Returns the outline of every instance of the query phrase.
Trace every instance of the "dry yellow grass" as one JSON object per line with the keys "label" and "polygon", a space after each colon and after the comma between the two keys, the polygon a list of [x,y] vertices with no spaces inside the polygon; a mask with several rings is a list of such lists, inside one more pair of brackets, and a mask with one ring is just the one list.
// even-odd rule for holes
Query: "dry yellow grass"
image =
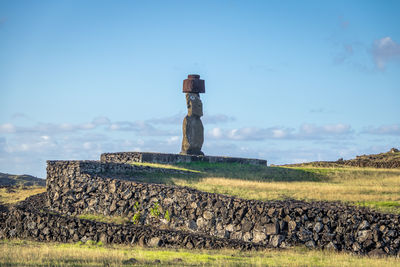
{"label": "dry yellow grass", "polygon": [[22,187],[18,187],[9,192],[8,192],[6,188],[0,188],[0,203],[5,204],[13,204],[15,203],[23,200],[30,196],[37,194],[42,193],[46,191],[46,187],[28,187],[24,188]]}
{"label": "dry yellow grass", "polygon": [[183,186],[189,186],[204,191],[232,195],[246,199],[275,200],[290,198],[309,201],[313,200],[318,201],[341,201],[369,206],[383,211],[400,212],[400,170],[376,169],[344,168],[337,169],[325,168],[303,168],[302,170],[323,174],[326,177],[321,181],[277,181],[261,180],[253,181],[234,178],[208,177],[198,180],[188,181],[180,179],[175,179],[173,183]]}
{"label": "dry yellow grass", "polygon": [[303,248],[296,248],[281,250],[267,250],[256,252],[243,252],[232,250],[178,250],[154,249],[135,246],[125,246],[121,245],[105,246],[93,244],[86,245],[80,244],[41,243],[22,240],[1,240],[0,245],[0,265],[6,265],[21,266],[25,265],[60,266],[120,266],[127,265],[125,261],[133,258],[137,261],[135,266],[166,265],[181,266],[185,265],[196,266],[307,266],[400,266],[400,258],[373,258],[356,256],[344,253],[325,251],[310,250]]}
{"label": "dry yellow grass", "polygon": [[195,173],[200,173],[202,172],[198,171],[181,167],[173,165],[167,164],[152,163],[144,162],[129,162],[130,165],[143,166],[147,166],[153,168],[165,169],[178,170],[190,172]]}

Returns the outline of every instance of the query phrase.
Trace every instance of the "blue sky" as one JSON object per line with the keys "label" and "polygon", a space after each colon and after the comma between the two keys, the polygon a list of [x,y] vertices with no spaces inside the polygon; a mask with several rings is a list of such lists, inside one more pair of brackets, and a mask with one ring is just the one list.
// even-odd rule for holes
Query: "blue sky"
{"label": "blue sky", "polygon": [[206,83],[206,93],[201,95],[203,101],[205,137],[203,151],[210,155],[252,157],[266,159],[272,164],[351,158],[357,155],[388,151],[392,147],[400,147],[400,21],[398,17],[400,1],[39,1],[16,1],[0,0],[0,172],[45,176],[46,159],[99,159],[99,153],[121,151],[147,151],[179,153],[181,144],[181,126],[186,110],[182,81],[191,73],[199,73]]}

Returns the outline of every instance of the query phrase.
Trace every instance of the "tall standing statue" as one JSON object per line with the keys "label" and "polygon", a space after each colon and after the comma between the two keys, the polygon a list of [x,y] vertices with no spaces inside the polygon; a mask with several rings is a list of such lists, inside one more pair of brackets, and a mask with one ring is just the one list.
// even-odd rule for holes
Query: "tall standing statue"
{"label": "tall standing statue", "polygon": [[200,80],[200,75],[192,74],[193,75],[188,75],[188,79],[184,80],[183,85],[183,92],[186,93],[186,102],[188,110],[188,113],[183,122],[183,136],[181,154],[192,155],[205,155],[201,150],[204,140],[204,130],[202,122],[200,118],[203,114],[202,102],[200,98],[200,93],[205,93],[205,89],[204,80]]}

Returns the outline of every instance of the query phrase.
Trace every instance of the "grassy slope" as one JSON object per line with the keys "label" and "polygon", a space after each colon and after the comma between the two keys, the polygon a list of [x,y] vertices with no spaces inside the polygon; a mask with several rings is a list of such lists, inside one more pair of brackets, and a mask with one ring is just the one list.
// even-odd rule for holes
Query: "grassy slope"
{"label": "grassy slope", "polygon": [[[342,167],[274,167],[247,165],[213,163],[215,164],[197,162],[176,164],[181,169],[185,169],[201,172],[190,175],[165,174],[155,175],[154,174],[141,176],[137,179],[142,181],[173,184],[192,187],[204,191],[232,195],[247,199],[272,200],[281,200],[287,198],[310,201],[342,201],[351,204],[366,206],[383,212],[400,213],[400,169],[385,169]],[[158,163],[156,166],[161,167]]]}
{"label": "grassy slope", "polygon": [[27,186],[35,186],[33,185],[40,186],[45,186],[46,181],[44,180],[46,179],[41,179],[33,176],[24,174],[25,175],[14,175],[0,172],[0,185],[14,186],[18,186],[22,185]]}
{"label": "grassy slope", "polygon": [[0,264],[7,265],[21,266],[25,265],[36,266],[123,266],[129,265],[126,261],[132,258],[136,260],[135,266],[150,266],[154,265],[165,266],[169,265],[176,266],[202,266],[206,265],[227,266],[400,266],[400,260],[395,258],[374,258],[353,256],[348,254],[328,251],[309,250],[304,248],[296,248],[288,250],[268,250],[256,252],[243,252],[231,250],[216,250],[212,251],[202,250],[175,250],[143,248],[135,246],[125,246],[121,245],[105,246],[101,244],[79,244],[41,243],[23,240],[0,240]]}
{"label": "grassy slope", "polygon": [[283,166],[290,167],[336,167],[351,166],[360,167],[360,166],[364,167],[369,166],[369,167],[392,168],[398,168],[400,161],[400,151],[390,151],[384,153],[356,156],[356,158],[347,160],[340,159],[334,162],[330,161],[318,161],[306,163],[290,164],[283,165]]}

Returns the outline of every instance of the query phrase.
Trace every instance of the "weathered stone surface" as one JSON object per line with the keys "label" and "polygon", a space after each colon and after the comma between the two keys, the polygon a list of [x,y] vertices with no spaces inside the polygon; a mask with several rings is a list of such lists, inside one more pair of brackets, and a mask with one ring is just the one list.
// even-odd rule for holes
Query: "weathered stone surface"
{"label": "weathered stone surface", "polygon": [[361,243],[371,238],[371,231],[369,230],[362,230],[357,233],[357,241]]}
{"label": "weathered stone surface", "polygon": [[[192,155],[174,154],[161,153],[147,152],[118,152],[116,153],[105,153],[101,154],[100,161],[104,163],[111,163],[115,164],[122,163],[139,162],[162,163],[179,163],[183,162],[187,163],[194,162],[223,163],[236,163],[240,164],[263,165],[268,165],[266,160],[246,158],[227,157],[211,156]],[[149,167],[149,171],[153,170]],[[165,169],[166,171],[169,169]]]}
{"label": "weathered stone surface", "polygon": [[382,257],[386,255],[385,251],[384,251],[381,249],[377,248],[373,250],[368,253],[368,256],[378,257]]}
{"label": "weathered stone surface", "polygon": [[275,235],[279,233],[279,224],[277,223],[271,223],[273,224],[268,224],[265,226],[266,232],[269,235]]}
{"label": "weathered stone surface", "polygon": [[355,252],[359,252],[361,249],[361,247],[359,243],[355,242],[354,242],[352,246],[353,251]]}
{"label": "weathered stone surface", "polygon": [[199,94],[189,93],[187,94],[186,95],[186,100],[188,112],[188,116],[190,117],[194,116],[201,117],[203,116],[203,109],[202,102],[200,98]]}
{"label": "weathered stone surface", "polygon": [[[258,244],[224,238],[219,238],[197,233],[196,234],[183,231],[171,230],[165,229],[161,230],[151,226],[145,226],[129,223],[121,225],[98,222],[82,219],[75,217],[70,217],[53,212],[48,212],[45,204],[46,194],[44,193],[30,197],[11,209],[0,209],[0,238],[27,238],[39,241],[74,242],[80,241],[85,242],[91,240],[96,242],[124,244],[137,244],[142,246],[183,248],[214,249],[228,248],[242,250],[258,250],[267,247],[265,244]],[[32,225],[35,223],[43,224],[42,229],[30,229],[27,225]],[[62,229],[70,229],[66,232]]]}
{"label": "weathered stone surface", "polygon": [[213,217],[213,213],[209,211],[205,211],[203,214],[203,217],[208,220],[211,220]]}
{"label": "weathered stone surface", "polygon": [[159,247],[161,244],[161,239],[158,237],[154,237],[152,238],[148,241],[147,245],[151,247]]}
{"label": "weathered stone surface", "polygon": [[315,242],[312,240],[308,241],[305,243],[305,245],[306,247],[311,248],[315,248],[316,246]]}
{"label": "weathered stone surface", "polygon": [[370,224],[369,225],[368,221],[365,220],[363,221],[362,222],[359,226],[359,230],[364,230],[369,228]]}
{"label": "weathered stone surface", "polygon": [[336,252],[337,248],[337,247],[333,242],[329,242],[325,247],[326,249],[331,250],[335,250]]}
{"label": "weathered stone surface", "polygon": [[205,155],[201,150],[204,140],[204,130],[202,122],[198,116],[185,116],[183,123],[183,132],[182,149],[180,153],[190,155]]}
{"label": "weathered stone surface", "polygon": [[183,92],[186,93],[205,93],[205,85],[204,80],[200,79],[200,75],[194,74],[190,74],[192,75],[188,75],[188,79],[185,79],[183,82]]}
{"label": "weathered stone surface", "polygon": [[312,232],[311,232],[304,228],[300,229],[300,230],[298,234],[298,237],[301,241],[306,242],[312,239]]}
{"label": "weathered stone surface", "polygon": [[274,247],[279,247],[282,241],[285,239],[284,236],[280,235],[273,235],[272,237],[271,235],[270,244]]}
{"label": "weathered stone surface", "polygon": [[202,103],[200,97],[198,93],[186,93],[186,99],[188,114],[184,119],[183,124],[183,134],[181,154],[190,155],[205,155],[201,150],[204,140],[204,128],[200,118],[203,114],[203,110]]}
{"label": "weathered stone surface", "polygon": [[295,221],[291,220],[288,222],[288,228],[289,232],[293,232],[295,231],[297,227],[297,223]]}
{"label": "weathered stone surface", "polygon": [[265,242],[266,238],[267,237],[265,233],[256,231],[255,233],[254,231],[253,238],[253,242],[259,243],[260,242]]}
{"label": "weathered stone surface", "polygon": [[187,105],[188,113],[183,122],[183,134],[181,154],[190,155],[205,155],[201,150],[204,140],[204,129],[200,117],[204,116],[203,115],[203,108],[199,93],[205,93],[204,80],[199,80],[200,76],[198,75],[189,75],[188,79],[184,80],[183,91],[186,92],[186,101]]}
{"label": "weathered stone surface", "polygon": [[314,227],[315,228],[313,228],[316,233],[318,233],[322,230],[324,226],[321,222],[317,222]]}

